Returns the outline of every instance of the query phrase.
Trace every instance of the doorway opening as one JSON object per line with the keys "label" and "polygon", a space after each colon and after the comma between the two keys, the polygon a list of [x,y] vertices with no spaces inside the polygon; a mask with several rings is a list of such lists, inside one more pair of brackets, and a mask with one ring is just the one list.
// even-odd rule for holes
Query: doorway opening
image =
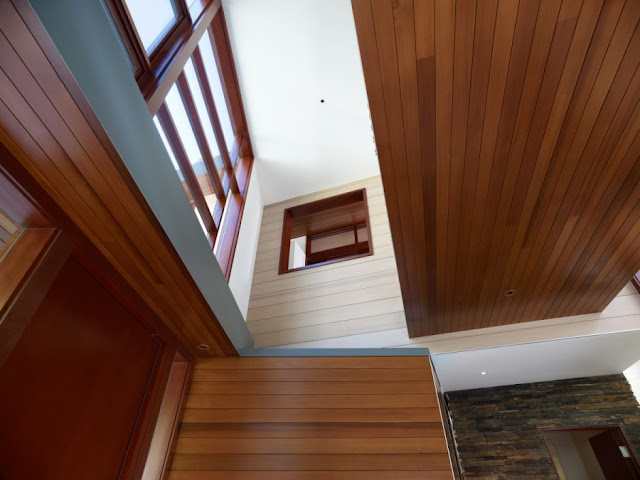
{"label": "doorway opening", "polygon": [[620,427],[616,426],[595,426],[589,427],[554,429],[542,429],[542,435],[549,451],[560,480],[640,480],[640,466],[634,456],[633,452]]}

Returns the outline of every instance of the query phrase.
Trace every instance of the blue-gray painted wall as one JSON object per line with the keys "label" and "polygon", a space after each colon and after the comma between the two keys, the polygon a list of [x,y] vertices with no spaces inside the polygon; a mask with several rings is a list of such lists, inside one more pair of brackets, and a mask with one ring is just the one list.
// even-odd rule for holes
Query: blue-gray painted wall
{"label": "blue-gray painted wall", "polygon": [[111,24],[107,9],[100,0],[29,0],[32,6],[54,42],[144,196],[224,329],[237,349],[252,349],[253,341],[231,291],[202,231],[154,124],[152,118],[130,70],[125,53]]}

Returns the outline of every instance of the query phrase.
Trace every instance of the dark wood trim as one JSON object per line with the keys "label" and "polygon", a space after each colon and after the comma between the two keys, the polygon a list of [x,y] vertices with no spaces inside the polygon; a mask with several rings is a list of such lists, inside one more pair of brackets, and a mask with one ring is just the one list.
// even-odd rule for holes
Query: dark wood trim
{"label": "dark wood trim", "polygon": [[305,266],[317,266],[320,264],[327,264],[333,261],[342,261],[349,259],[372,255],[369,251],[369,241],[365,241],[344,246],[334,248],[310,254],[308,258],[309,265]]}
{"label": "dark wood trim", "polygon": [[368,252],[361,254],[356,254],[336,259],[329,260],[317,263],[307,265],[291,269],[283,273],[289,273],[308,269],[342,262],[352,260],[363,257],[370,256],[373,254]]}
{"label": "dark wood trim", "polygon": [[[212,182],[213,187],[219,202],[224,205],[226,198],[224,190],[222,186],[219,173],[214,161],[209,144],[206,137],[193,97],[192,93],[184,72],[181,72],[178,78],[177,85],[185,107],[190,123],[198,144],[203,160]],[[215,226],[219,226],[218,221]]]}
{"label": "dark wood trim", "polygon": [[[361,222],[353,224],[352,223],[333,228],[328,229],[310,234],[307,236],[312,240],[334,235],[340,233],[346,232],[352,230],[356,230],[362,227],[366,227],[366,222]],[[357,237],[353,237],[356,239],[357,243]]]}
{"label": "dark wood trim", "polygon": [[134,77],[139,81],[149,70],[150,66],[150,62],[137,31],[134,27],[133,21],[127,6],[125,2],[118,0],[106,0],[106,4],[110,11],[113,23],[120,33],[120,37],[128,53],[129,58],[134,66]]}
{"label": "dark wood trim", "polygon": [[[561,427],[557,428],[549,427],[538,427],[538,430],[542,436],[545,432],[560,432],[573,431],[596,430],[613,430],[620,434],[621,438],[625,444],[630,455],[631,460],[638,474],[640,474],[640,463],[632,446],[625,432],[623,424],[606,424],[604,425],[576,426],[572,427]],[[545,440],[544,444],[548,451],[547,443]],[[554,466],[555,469],[555,462],[552,462]],[[551,452],[548,453],[551,457]]]}
{"label": "dark wood trim", "polygon": [[139,84],[142,93],[153,116],[158,111],[172,85],[176,82],[186,63],[192,55],[200,40],[208,28],[221,6],[221,0],[212,0],[199,18],[186,31],[182,33],[161,63],[156,68],[153,73],[147,81]]}
{"label": "dark wood trim", "polygon": [[220,233],[219,244],[216,250],[216,256],[219,264],[228,281],[230,277],[243,215],[246,201],[253,164],[253,159],[248,158],[246,159],[241,159],[236,166],[235,172],[241,193],[229,194],[228,208],[230,208]]}
{"label": "dark wood trim", "polygon": [[122,467],[119,479],[124,480],[136,480],[141,478],[146,465],[155,429],[161,413],[161,406],[164,401],[164,397],[171,372],[176,352],[174,348],[165,343],[160,347],[143,401]]}
{"label": "dark wood trim", "polygon": [[281,248],[278,273],[283,274],[289,272],[289,266],[290,246],[292,222],[292,214],[290,209],[285,209],[281,241]]}
{"label": "dark wood trim", "polygon": [[[169,88],[173,84],[200,38],[221,4],[220,0],[197,1],[189,9],[184,0],[175,0],[178,11],[175,22],[166,32],[163,39],[155,46],[150,54],[146,52],[126,4],[123,0],[106,0],[116,28],[120,31],[120,35],[131,60],[136,68],[134,74],[145,100],[149,103],[155,97],[152,113],[155,113]],[[156,99],[156,92],[159,89],[165,92]],[[178,64],[179,68],[173,68]]]}
{"label": "dark wood trim", "polygon": [[[214,55],[222,83],[223,90],[235,135],[241,134],[246,136],[248,133],[248,128],[246,120],[236,71],[227,31],[224,13],[222,10],[220,14],[215,16],[208,31],[212,43]],[[253,158],[253,154],[249,139],[247,137],[247,141],[240,155],[244,158],[249,157]]]}
{"label": "dark wood trim", "polygon": [[[179,25],[172,36],[148,58],[145,52],[140,51],[140,42],[130,17],[124,9],[113,8],[116,27],[120,29],[124,39],[130,39],[128,48],[134,45],[132,58],[144,57],[146,71],[137,81],[152,115],[160,112],[166,96],[172,85],[177,82],[206,166],[219,202],[213,215],[203,212],[203,203],[186,166],[176,155],[194,203],[208,231],[213,232],[206,217],[211,216],[216,232],[209,235],[210,245],[216,245],[216,235],[221,235],[216,248],[217,259],[227,279],[230,275],[248,186],[248,179],[239,179],[239,173],[251,173],[253,156],[234,63],[220,0],[198,0],[190,6],[186,16],[195,19],[186,29]],[[215,170],[206,139],[201,130],[201,119],[189,101],[188,84],[184,78],[183,68],[190,57],[193,61],[197,76],[224,165],[224,174],[222,178],[211,173]],[[211,42],[216,66],[221,80],[226,103],[234,131],[235,139],[231,148],[227,148],[223,132],[198,44],[206,32]],[[123,0],[108,0],[116,5]],[[220,220],[224,216],[226,225],[221,225]],[[223,215],[223,208],[229,208],[228,212]],[[240,162],[245,164],[239,168]]]}
{"label": "dark wood trim", "polygon": [[639,294],[640,292],[640,272],[638,273],[637,273],[631,278],[631,282],[638,292]]}
{"label": "dark wood trim", "polygon": [[311,238],[308,234],[306,238],[305,251],[305,266],[309,264],[310,263],[309,258],[311,254]]}
{"label": "dark wood trim", "polygon": [[[231,174],[233,171],[233,166],[230,157],[217,111],[210,84],[201,54],[197,46],[193,53],[192,58],[199,84],[204,97],[207,110],[214,132],[215,137],[221,154],[226,171]],[[230,178],[232,193],[239,193],[237,181],[232,174]]]}
{"label": "dark wood trim", "polygon": [[158,118],[165,132],[179,166],[190,191],[195,205],[207,231],[210,244],[213,247],[217,233],[217,228],[198,182],[198,180],[192,167],[168,108],[164,102],[158,112]]}
{"label": "dark wood trim", "polygon": [[[366,213],[366,222],[367,236],[367,240],[369,244],[369,254],[373,256],[374,252],[373,239],[371,229],[371,224],[368,205],[368,201],[366,187],[363,190],[363,198],[364,206]],[[356,241],[358,241],[357,238],[357,233],[356,236]]]}
{"label": "dark wood trim", "polygon": [[185,360],[177,353],[174,358],[164,392],[151,443],[142,475],[142,480],[161,480],[165,478],[170,467],[180,421],[183,410],[183,405],[187,395],[192,364]]}
{"label": "dark wood trim", "polygon": [[191,18],[185,0],[175,0],[178,12],[174,23],[167,28],[162,39],[153,48],[150,54],[144,53],[148,55],[150,66],[152,71],[165,63],[167,58],[176,47],[179,42],[187,35],[192,24]]}

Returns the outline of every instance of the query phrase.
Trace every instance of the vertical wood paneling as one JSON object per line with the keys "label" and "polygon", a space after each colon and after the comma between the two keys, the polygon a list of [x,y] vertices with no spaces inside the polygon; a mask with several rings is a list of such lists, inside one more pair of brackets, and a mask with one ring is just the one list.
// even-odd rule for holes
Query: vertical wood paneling
{"label": "vertical wood paneling", "polygon": [[363,480],[420,479],[453,479],[429,360],[425,357],[391,357],[263,358],[255,357],[196,362],[169,476],[169,480],[232,479],[297,479],[318,480],[322,478]]}
{"label": "vertical wood paneling", "polygon": [[[640,267],[631,245],[637,238],[635,203],[640,187],[633,168],[639,157],[629,150],[637,132],[640,47],[637,29],[640,16],[640,3],[627,0],[494,0],[481,2],[433,0],[352,0],[375,134],[386,195],[391,205],[390,216],[410,337],[593,312],[604,307]],[[516,290],[514,296],[504,296],[507,290]]]}

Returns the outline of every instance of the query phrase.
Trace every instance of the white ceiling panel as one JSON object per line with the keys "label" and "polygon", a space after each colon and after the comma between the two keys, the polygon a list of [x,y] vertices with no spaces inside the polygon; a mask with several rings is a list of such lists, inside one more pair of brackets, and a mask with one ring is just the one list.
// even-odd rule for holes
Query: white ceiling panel
{"label": "white ceiling panel", "polygon": [[379,174],[362,68],[350,0],[222,0],[229,30],[246,113],[261,181],[264,203],[269,204]]}

